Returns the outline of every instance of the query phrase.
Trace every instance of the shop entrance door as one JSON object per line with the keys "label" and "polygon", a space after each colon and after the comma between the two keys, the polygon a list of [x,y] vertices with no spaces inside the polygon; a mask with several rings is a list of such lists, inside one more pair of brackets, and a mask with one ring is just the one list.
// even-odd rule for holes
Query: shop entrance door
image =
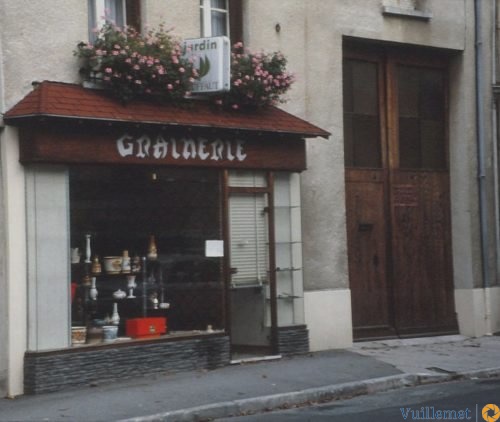
{"label": "shop entrance door", "polygon": [[371,48],[369,52],[350,47],[344,57],[344,123],[346,198],[349,267],[354,335],[355,339],[421,335],[456,332],[452,272],[446,100],[446,64],[438,58],[413,54],[410,58],[401,56],[397,52]]}
{"label": "shop entrance door", "polygon": [[230,326],[232,355],[241,358],[262,355],[269,355],[271,351],[272,338],[270,294],[269,259],[269,227],[268,194],[261,192],[245,193],[241,192],[229,194],[229,232],[230,254]]}

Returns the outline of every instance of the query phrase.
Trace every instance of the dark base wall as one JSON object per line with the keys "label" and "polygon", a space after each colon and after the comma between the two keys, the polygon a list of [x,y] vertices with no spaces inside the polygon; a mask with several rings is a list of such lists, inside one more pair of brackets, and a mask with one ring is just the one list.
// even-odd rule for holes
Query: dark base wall
{"label": "dark base wall", "polygon": [[[133,343],[117,343],[108,345],[74,348],[57,351],[39,352],[27,352],[25,356],[25,368],[24,382],[25,394],[34,394],[58,391],[72,387],[86,386],[98,383],[109,383],[123,379],[172,372],[172,373],[200,369],[213,369],[230,364],[230,344],[229,337],[225,335],[212,335],[185,339],[145,341]],[[278,341],[279,353],[284,356],[309,352],[308,330],[306,325],[283,327],[278,328]]]}
{"label": "dark base wall", "polygon": [[161,341],[163,340],[89,347],[75,348],[58,351],[42,352],[27,352],[25,356],[25,371],[24,382],[25,394],[33,394],[57,391],[72,387],[83,386],[98,383],[108,383],[127,378],[171,372],[177,372],[201,369],[213,369],[230,364],[230,352],[229,337],[225,335],[213,335],[172,341]]}
{"label": "dark base wall", "polygon": [[296,325],[298,326],[282,327],[278,327],[278,345],[279,353],[284,356],[309,352],[309,339],[307,325]]}

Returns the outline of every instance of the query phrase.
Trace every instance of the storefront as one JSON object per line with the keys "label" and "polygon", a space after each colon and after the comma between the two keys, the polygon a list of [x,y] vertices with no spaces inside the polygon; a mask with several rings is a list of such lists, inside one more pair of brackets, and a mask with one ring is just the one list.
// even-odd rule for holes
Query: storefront
{"label": "storefront", "polygon": [[300,212],[300,172],[306,169],[305,138],[330,134],[279,109],[228,112],[216,109],[199,100],[182,107],[143,102],[122,104],[109,98],[104,92],[61,83],[43,82],[4,116],[6,124],[18,127],[20,160],[24,167],[26,185],[28,304],[28,351],[25,356],[25,392],[34,393],[127,377],[201,368],[214,368],[248,356],[283,355],[308,351],[308,330],[304,322]]}

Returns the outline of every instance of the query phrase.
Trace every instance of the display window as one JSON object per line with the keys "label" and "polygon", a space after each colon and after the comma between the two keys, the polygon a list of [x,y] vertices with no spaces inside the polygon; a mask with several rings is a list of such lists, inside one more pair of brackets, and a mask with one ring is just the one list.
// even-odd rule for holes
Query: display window
{"label": "display window", "polygon": [[[71,313],[73,332],[78,327],[88,327],[87,342],[105,342],[109,340],[150,337],[173,334],[224,330],[224,294],[222,253],[218,254],[212,251],[222,246],[222,203],[220,171],[211,169],[152,168],[148,166],[72,166],[69,172],[70,229],[72,302]],[[141,325],[145,325],[145,332],[141,332]]]}

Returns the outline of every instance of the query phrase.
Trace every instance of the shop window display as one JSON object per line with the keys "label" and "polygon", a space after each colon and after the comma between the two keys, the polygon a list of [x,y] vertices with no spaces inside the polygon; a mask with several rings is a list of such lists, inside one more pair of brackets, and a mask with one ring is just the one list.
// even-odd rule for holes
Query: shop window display
{"label": "shop window display", "polygon": [[[114,333],[107,334],[108,327],[118,327],[117,336],[125,338],[206,331],[223,329],[223,305],[222,258],[205,257],[206,240],[222,239],[222,218],[220,174],[217,170],[134,167],[78,166],[70,170],[71,279],[72,285],[72,327],[87,327],[87,336],[95,336],[91,340],[97,342],[113,339]],[[146,332],[141,332],[141,324],[146,320]]]}

